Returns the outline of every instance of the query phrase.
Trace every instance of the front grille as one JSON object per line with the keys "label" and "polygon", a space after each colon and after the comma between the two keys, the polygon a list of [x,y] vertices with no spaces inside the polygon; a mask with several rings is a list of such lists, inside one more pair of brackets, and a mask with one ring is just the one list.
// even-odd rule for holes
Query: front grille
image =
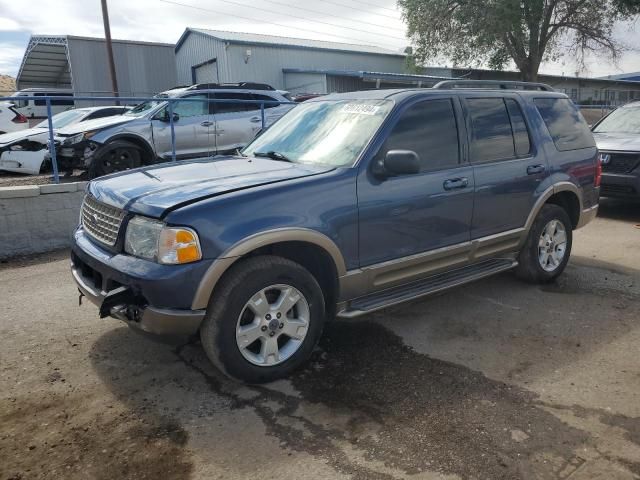
{"label": "front grille", "polygon": [[98,201],[90,195],[86,195],[84,199],[81,211],[82,219],[82,225],[85,231],[91,236],[102,243],[109,246],[114,246],[117,240],[120,227],[125,214],[123,210],[107,205]]}
{"label": "front grille", "polygon": [[609,162],[602,165],[603,172],[610,173],[615,173],[622,174],[629,173],[635,169],[640,163],[640,154],[629,154],[611,153]]}

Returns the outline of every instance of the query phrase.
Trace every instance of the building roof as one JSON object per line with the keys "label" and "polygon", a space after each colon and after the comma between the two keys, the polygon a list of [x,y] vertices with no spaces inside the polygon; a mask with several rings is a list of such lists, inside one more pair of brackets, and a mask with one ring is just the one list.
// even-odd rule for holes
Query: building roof
{"label": "building roof", "polygon": [[313,49],[318,50],[341,51],[367,54],[386,55],[404,57],[405,54],[370,45],[352,44],[327,41],[259,34],[238,32],[222,31],[197,28],[187,28],[178,41],[175,48],[176,52],[180,49],[182,44],[190,33],[194,33],[206,36],[223,41],[236,44],[258,44],[270,46]]}
{"label": "building roof", "polygon": [[292,68],[284,68],[282,73],[309,73],[322,74],[345,77],[351,77],[374,81],[379,80],[391,82],[413,83],[428,82],[437,82],[443,80],[451,80],[451,77],[412,74],[394,73],[383,72],[361,71],[340,70],[326,69]]}
{"label": "building roof", "polygon": [[631,72],[629,73],[617,74],[613,75],[609,75],[601,77],[599,77],[600,79],[609,80],[616,80],[635,79],[633,80],[640,78],[640,72]]}
{"label": "building roof", "polygon": [[[53,87],[71,88],[72,78],[69,57],[68,41],[79,40],[87,40],[105,42],[102,38],[59,35],[32,35],[27,46],[16,80],[16,85],[19,90],[26,85],[45,85]],[[114,40],[113,43],[158,46],[173,48],[172,44],[124,40]]]}

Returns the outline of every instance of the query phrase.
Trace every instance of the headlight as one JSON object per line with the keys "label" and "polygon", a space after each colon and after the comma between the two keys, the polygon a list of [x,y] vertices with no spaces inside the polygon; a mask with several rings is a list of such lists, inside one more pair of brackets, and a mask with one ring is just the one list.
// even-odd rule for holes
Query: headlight
{"label": "headlight", "polygon": [[197,235],[192,229],[181,227],[168,227],[161,222],[136,215],[128,224],[125,239],[125,251],[132,255],[166,264],[181,264],[193,262],[201,259],[202,255]]}
{"label": "headlight", "polygon": [[73,145],[89,139],[94,136],[97,132],[93,131],[88,131],[90,132],[85,132],[68,137],[61,143],[64,145]]}

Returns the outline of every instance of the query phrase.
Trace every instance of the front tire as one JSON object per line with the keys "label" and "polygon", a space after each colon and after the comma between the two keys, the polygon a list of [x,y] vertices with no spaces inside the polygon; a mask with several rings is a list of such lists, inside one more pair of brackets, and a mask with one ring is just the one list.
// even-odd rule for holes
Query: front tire
{"label": "front tire", "polygon": [[572,245],[572,223],[566,211],[558,205],[547,204],[542,207],[529,232],[527,240],[518,257],[519,264],[516,270],[516,275],[523,280],[533,283],[548,283],[553,281],[564,271],[570,256]]}
{"label": "front tire", "polygon": [[142,163],[141,151],[137,145],[123,140],[118,140],[102,147],[101,152],[93,160],[90,166],[88,173],[89,178],[92,179],[112,173],[140,167]]}
{"label": "front tire", "polygon": [[322,290],[314,277],[302,266],[284,258],[273,256],[259,256],[242,261],[233,267],[221,280],[220,288],[212,295],[200,333],[202,345],[208,357],[217,368],[231,378],[249,383],[264,383],[285,377],[308,360],[321,335],[325,316],[325,308]]}

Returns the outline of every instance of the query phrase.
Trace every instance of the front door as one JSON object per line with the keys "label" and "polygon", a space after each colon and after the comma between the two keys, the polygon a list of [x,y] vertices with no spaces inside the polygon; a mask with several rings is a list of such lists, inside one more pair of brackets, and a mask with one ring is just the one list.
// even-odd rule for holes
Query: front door
{"label": "front door", "polygon": [[[436,263],[446,267],[448,261],[462,261],[460,255],[455,259],[439,256],[439,260],[429,264],[433,258],[425,255],[423,261],[421,254],[446,247],[462,244],[467,248],[470,237],[470,226],[473,208],[473,189],[474,183],[472,167],[464,162],[460,146],[461,112],[456,99],[439,97],[415,102],[404,109],[382,146],[365,170],[360,173],[358,182],[359,224],[359,250],[361,267],[367,267],[386,262],[397,262],[398,269],[392,281],[410,280],[412,276],[439,269]],[[372,170],[373,164],[380,161],[389,150],[412,150],[420,157],[421,173],[384,178],[375,175]],[[389,272],[387,266],[382,266],[381,271]],[[383,284],[373,279],[374,284]]]}
{"label": "front door", "polygon": [[[261,128],[261,113],[259,104],[249,102],[254,100],[253,96],[248,93],[217,92],[214,99],[224,101],[215,103],[215,132],[217,152],[222,153],[231,152],[248,144],[257,134]],[[243,102],[236,101],[241,99]]]}
{"label": "front door", "polygon": [[506,232],[523,227],[536,199],[537,187],[549,174],[544,152],[535,148],[530,141],[529,131],[518,97],[514,95],[477,94],[464,97],[463,105],[466,115],[469,134],[470,160],[474,168],[475,186],[475,204],[472,225],[471,238],[476,239]]}
{"label": "front door", "polygon": [[[209,106],[207,100],[207,94],[195,94],[183,97],[191,100],[174,102],[173,111],[175,116],[174,125],[176,158],[180,159],[202,157],[210,155],[215,149],[215,140],[211,133],[214,124],[213,116],[209,114]],[[155,115],[152,121],[153,139],[157,155],[165,159],[171,159],[172,155],[171,132],[167,106]]]}

